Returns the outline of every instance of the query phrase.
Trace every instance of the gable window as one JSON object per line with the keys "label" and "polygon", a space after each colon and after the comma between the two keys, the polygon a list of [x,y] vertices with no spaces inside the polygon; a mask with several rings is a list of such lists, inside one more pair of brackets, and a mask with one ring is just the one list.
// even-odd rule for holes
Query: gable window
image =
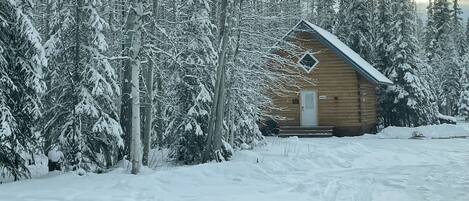
{"label": "gable window", "polygon": [[318,63],[319,65],[319,61],[312,55],[308,53],[301,58],[299,63],[300,63],[307,72],[311,72]]}

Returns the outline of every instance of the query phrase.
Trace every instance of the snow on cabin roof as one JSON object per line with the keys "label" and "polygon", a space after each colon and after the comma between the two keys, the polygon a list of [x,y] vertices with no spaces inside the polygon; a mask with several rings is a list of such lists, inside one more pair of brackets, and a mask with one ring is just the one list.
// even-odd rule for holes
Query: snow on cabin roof
{"label": "snow on cabin roof", "polygon": [[329,32],[305,20],[301,20],[284,38],[284,39],[296,30],[303,24],[313,31],[311,32],[320,39],[321,43],[322,42],[343,58],[354,67],[355,70],[368,79],[376,84],[391,85],[394,83],[381,73],[365,60],[349,47],[337,38],[336,36]]}

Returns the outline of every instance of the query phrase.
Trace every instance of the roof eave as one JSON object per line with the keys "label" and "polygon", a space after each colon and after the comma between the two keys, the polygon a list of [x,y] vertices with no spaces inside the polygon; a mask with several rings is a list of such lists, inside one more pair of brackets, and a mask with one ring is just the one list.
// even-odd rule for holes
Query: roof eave
{"label": "roof eave", "polygon": [[[356,71],[357,71],[368,80],[374,84],[379,85],[393,85],[393,82],[389,80],[389,82],[380,81],[375,78],[362,69],[360,65],[353,61],[349,56],[344,53],[329,41],[320,34],[304,20],[301,20],[294,28],[293,30],[302,23],[303,23],[308,27],[309,27],[313,34],[320,39],[320,41],[327,45],[327,46],[342,57],[349,63],[353,66]],[[291,34],[291,30],[288,35]]]}

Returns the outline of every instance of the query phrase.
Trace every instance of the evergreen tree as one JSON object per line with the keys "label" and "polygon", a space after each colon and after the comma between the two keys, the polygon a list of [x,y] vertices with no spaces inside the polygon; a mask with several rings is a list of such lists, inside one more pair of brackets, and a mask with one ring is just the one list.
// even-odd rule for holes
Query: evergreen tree
{"label": "evergreen tree", "polygon": [[462,16],[463,12],[459,5],[459,1],[457,0],[453,0],[453,7],[451,19],[452,21],[452,30],[451,32],[452,40],[454,43],[457,52],[457,56],[460,60],[463,55],[467,53],[468,49],[468,46],[467,41],[464,36],[465,36],[465,31],[464,29]]}
{"label": "evergreen tree", "polygon": [[427,55],[428,63],[432,66],[435,77],[432,81],[432,85],[435,86],[435,94],[439,95],[437,98],[440,110],[443,114],[450,115],[455,115],[457,112],[457,105],[460,88],[459,82],[460,74],[460,62],[458,56],[458,49],[455,43],[455,39],[452,34],[454,23],[452,19],[453,15],[458,12],[451,12],[449,0],[436,0],[431,8],[431,17],[427,29],[427,41],[431,41],[427,45]]}
{"label": "evergreen tree", "polygon": [[373,62],[374,43],[373,34],[373,29],[371,21],[373,18],[374,7],[366,0],[344,0],[340,1],[338,14],[339,18],[335,32],[338,38],[344,42],[362,57],[369,62]]}
{"label": "evergreen tree", "polygon": [[469,44],[469,18],[466,23],[465,32],[464,38],[465,38],[467,43]]}
{"label": "evergreen tree", "polygon": [[432,50],[435,49],[436,38],[437,34],[437,29],[434,20],[434,13],[433,9],[434,9],[433,5],[434,5],[432,0],[429,0],[429,4],[427,7],[427,20],[425,30],[425,39],[424,41],[427,54],[426,53],[429,62],[430,61],[431,63],[433,56],[434,58]]}
{"label": "evergreen tree", "polygon": [[392,44],[392,50],[389,55],[392,62],[392,70],[388,76],[394,83],[394,85],[387,87],[386,94],[385,104],[383,113],[385,125],[404,126],[417,126],[431,124],[438,122],[437,116],[438,112],[431,100],[431,95],[430,88],[427,82],[421,78],[421,73],[418,71],[426,64],[418,59],[418,42],[416,39],[415,25],[416,21],[415,12],[413,5],[410,0],[399,0],[393,3],[393,8],[396,11],[393,19],[391,32],[396,34]]}
{"label": "evergreen tree", "polygon": [[27,2],[16,0],[9,0],[5,1],[0,1],[0,105],[0,169],[3,169],[16,180],[29,177],[30,175],[26,165],[24,156],[27,156],[34,152],[38,145],[36,140],[35,129],[35,123],[42,114],[41,107],[40,95],[45,92],[46,87],[43,81],[43,69],[47,64],[40,36],[31,21],[30,11],[31,5]]}
{"label": "evergreen tree", "polygon": [[335,0],[318,0],[316,3],[316,14],[317,14],[316,18],[313,22],[317,25],[326,30],[332,32],[335,24],[335,16],[336,14],[334,8],[335,2],[336,4]]}
{"label": "evergreen tree", "polygon": [[469,79],[468,75],[469,71],[468,72],[469,62],[469,56],[465,55],[464,57],[463,55],[463,62],[461,76],[460,82],[461,84],[461,91],[458,104],[458,112],[459,116],[464,117],[467,122],[469,119]]}
{"label": "evergreen tree", "polygon": [[177,129],[176,133],[179,133],[179,137],[173,145],[175,158],[186,163],[201,163],[203,160],[203,153],[207,136],[209,115],[211,111],[213,92],[213,83],[215,67],[217,63],[217,54],[212,42],[215,40],[214,29],[215,27],[210,20],[210,8],[207,0],[195,0],[184,5],[183,12],[187,14],[186,23],[183,25],[181,34],[186,36],[184,41],[186,48],[179,58],[181,65],[177,73],[180,79],[176,89],[178,94],[176,94],[179,104],[179,116],[176,120]]}
{"label": "evergreen tree", "polygon": [[378,19],[378,24],[379,28],[378,28],[375,47],[376,53],[375,67],[380,71],[385,74],[389,74],[392,70],[388,68],[390,67],[392,63],[388,54],[392,43],[393,34],[391,31],[392,28],[393,12],[391,5],[392,5],[392,0],[380,0],[378,3],[378,10],[377,8],[379,14]]}
{"label": "evergreen tree", "polygon": [[115,161],[116,148],[124,145],[120,136],[122,132],[117,119],[116,107],[113,100],[119,91],[116,72],[109,62],[106,55],[108,46],[104,32],[108,28],[108,24],[101,16],[101,9],[102,4],[101,0],[91,1],[78,0],[73,2],[65,1],[56,1],[52,25],[53,29],[50,38],[46,43],[47,53],[50,60],[49,85],[54,86],[47,95],[50,104],[46,113],[47,115],[44,131],[48,136],[48,147],[58,147],[65,155],[67,168],[74,170],[78,169],[91,170],[96,167],[111,166]]}

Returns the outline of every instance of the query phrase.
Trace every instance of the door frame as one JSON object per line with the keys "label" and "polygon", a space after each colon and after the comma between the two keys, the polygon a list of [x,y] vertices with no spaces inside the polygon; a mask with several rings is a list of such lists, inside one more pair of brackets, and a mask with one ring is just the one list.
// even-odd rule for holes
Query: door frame
{"label": "door frame", "polygon": [[[300,103],[299,107],[300,113],[300,126],[303,127],[313,127],[318,126],[318,109],[319,111],[318,104],[318,91],[314,89],[305,89],[300,91]],[[306,121],[305,123],[303,118],[304,110],[304,98],[303,94],[306,92],[313,92],[314,96],[314,108],[313,120],[312,124],[307,124]]]}

